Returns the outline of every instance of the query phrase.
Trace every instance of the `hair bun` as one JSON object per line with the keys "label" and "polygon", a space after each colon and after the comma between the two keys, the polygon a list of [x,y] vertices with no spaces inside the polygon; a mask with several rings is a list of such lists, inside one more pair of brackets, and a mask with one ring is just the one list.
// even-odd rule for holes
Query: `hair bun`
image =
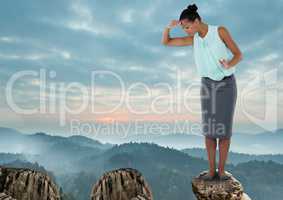
{"label": "hair bun", "polygon": [[196,12],[198,8],[195,4],[192,4],[188,6],[187,9],[191,12]]}

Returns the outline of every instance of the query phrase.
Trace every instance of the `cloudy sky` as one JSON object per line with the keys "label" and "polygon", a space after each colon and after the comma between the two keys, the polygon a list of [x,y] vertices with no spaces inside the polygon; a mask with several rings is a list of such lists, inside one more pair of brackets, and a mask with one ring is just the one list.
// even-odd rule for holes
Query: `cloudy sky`
{"label": "cloudy sky", "polygon": [[[161,45],[161,37],[165,26],[173,19],[178,19],[182,10],[192,3],[196,3],[200,15],[205,23],[225,26],[243,53],[244,59],[237,65],[235,74],[238,88],[238,98],[235,116],[234,130],[240,132],[255,133],[277,129],[283,127],[282,119],[283,63],[282,55],[283,51],[283,24],[282,19],[283,2],[279,0],[240,1],[224,0],[202,1],[146,0],[142,1],[108,0],[21,0],[2,0],[0,8],[0,47],[0,107],[1,113],[0,126],[16,128],[25,132],[45,131],[51,134],[70,135],[71,124],[75,122],[83,129],[88,129],[94,124],[109,124],[114,121],[127,123],[135,121],[160,124],[173,124],[186,121],[190,124],[200,124],[199,82],[191,46],[181,47],[168,47]],[[170,33],[172,37],[186,35],[179,27],[175,27]]]}

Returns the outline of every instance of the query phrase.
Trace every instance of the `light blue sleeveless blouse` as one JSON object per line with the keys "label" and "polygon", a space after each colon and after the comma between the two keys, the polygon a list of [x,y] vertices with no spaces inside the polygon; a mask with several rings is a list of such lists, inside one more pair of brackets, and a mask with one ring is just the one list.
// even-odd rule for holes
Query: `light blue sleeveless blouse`
{"label": "light blue sleeveless blouse", "polygon": [[230,60],[228,49],[225,44],[221,39],[218,33],[218,26],[214,25],[208,25],[208,31],[204,38],[201,38],[198,33],[194,34],[193,48],[195,63],[197,67],[197,71],[200,77],[208,77],[214,80],[220,80],[226,76],[232,75],[235,71],[235,66],[231,67],[228,69],[224,68],[218,60],[223,59]]}

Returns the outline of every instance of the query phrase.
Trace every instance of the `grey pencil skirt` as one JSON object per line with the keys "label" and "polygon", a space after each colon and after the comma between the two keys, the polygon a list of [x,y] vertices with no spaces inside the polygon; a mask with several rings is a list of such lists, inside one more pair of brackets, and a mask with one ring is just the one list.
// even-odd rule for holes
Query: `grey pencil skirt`
{"label": "grey pencil skirt", "polygon": [[237,86],[235,76],[233,73],[232,75],[224,77],[222,80],[218,81],[211,79],[208,77],[201,77],[201,83],[200,94],[201,100],[202,134],[207,137],[215,139],[229,138],[232,136],[233,120],[237,96]]}

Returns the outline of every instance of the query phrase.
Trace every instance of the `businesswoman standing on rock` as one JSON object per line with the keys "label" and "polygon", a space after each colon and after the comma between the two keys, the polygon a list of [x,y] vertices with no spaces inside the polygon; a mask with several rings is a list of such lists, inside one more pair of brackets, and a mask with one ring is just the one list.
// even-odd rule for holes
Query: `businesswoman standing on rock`
{"label": "businesswoman standing on rock", "polygon": [[[222,180],[227,180],[229,176],[224,169],[228,155],[232,133],[233,119],[237,96],[237,88],[236,79],[234,74],[235,70],[235,66],[242,58],[242,54],[237,45],[231,37],[228,30],[223,26],[214,25],[205,23],[198,14],[196,5],[192,4],[183,10],[178,20],[172,20],[170,24],[164,29],[162,40],[162,44],[169,46],[193,46],[194,58],[198,73],[201,78],[201,87],[200,91],[202,118],[202,133],[205,137],[205,143],[209,164],[209,170],[202,178],[206,180],[211,180],[217,176]],[[169,34],[171,28],[178,25],[179,24],[189,36],[171,38]],[[216,172],[215,161],[216,157],[217,139],[219,139],[219,155],[218,172]],[[228,49],[232,52],[233,56],[229,61],[228,57]]]}

